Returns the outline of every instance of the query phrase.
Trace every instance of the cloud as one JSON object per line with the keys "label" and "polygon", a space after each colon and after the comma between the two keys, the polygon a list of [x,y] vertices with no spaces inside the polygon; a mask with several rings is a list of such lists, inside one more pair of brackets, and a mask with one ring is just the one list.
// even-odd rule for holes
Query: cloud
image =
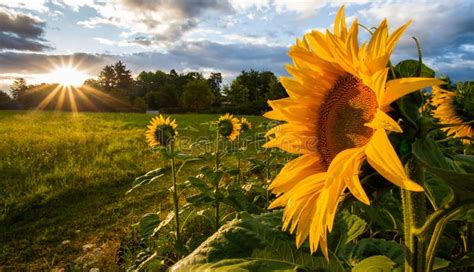
{"label": "cloud", "polygon": [[54,55],[50,54],[34,53],[4,52],[0,52],[0,70],[0,74],[16,73],[29,74],[37,74],[46,73],[52,70],[56,66],[66,65],[70,63],[74,65],[79,70],[89,70],[94,71],[101,68],[109,59],[109,55],[101,54],[89,54],[85,53],[65,54],[60,54]]}
{"label": "cloud", "polygon": [[44,44],[45,41],[43,37],[44,33],[45,23],[40,19],[31,15],[12,11],[4,8],[0,8],[0,50],[9,49],[14,50],[42,51],[50,48],[48,45]]}
{"label": "cloud", "polygon": [[369,23],[373,26],[377,25],[384,18],[388,18],[391,27],[399,27],[412,19],[413,21],[407,30],[399,45],[400,48],[405,49],[409,47],[413,48],[414,44],[410,37],[414,36],[418,38],[425,53],[430,54],[437,54],[453,50],[452,46],[457,46],[457,40],[474,33],[473,3],[469,1],[453,0],[446,2],[440,1],[414,0],[409,4],[405,1],[377,2],[372,3],[370,6],[359,11],[359,18],[366,18]]}
{"label": "cloud", "polygon": [[[217,71],[221,72],[230,80],[242,70],[252,69],[273,71],[279,74],[284,74],[283,68],[285,63],[289,61],[286,55],[287,47],[262,45],[223,44],[207,41],[183,43],[166,52],[144,52],[120,55],[77,53],[69,55],[59,55],[32,53],[0,52],[0,77],[13,74],[23,74],[38,77],[51,71],[56,66],[70,63],[79,70],[94,77],[98,74],[101,68],[120,59],[136,74],[144,70],[161,70],[168,71],[172,69],[179,71],[187,71],[191,70],[204,72]],[[37,78],[33,82],[41,82],[41,78]]]}
{"label": "cloud", "polygon": [[0,8],[1,6],[5,7],[18,9],[22,9],[40,12],[46,12],[48,9],[46,5],[46,0],[9,0],[5,1],[1,1],[4,3],[0,3]]}
{"label": "cloud", "polygon": [[139,38],[133,38],[127,42],[143,45],[167,45],[178,42],[187,33],[198,26],[203,20],[203,16],[209,12],[215,12],[219,14],[227,14],[233,11],[233,7],[227,1],[221,0],[197,0],[193,1],[181,0],[120,0],[101,4],[89,3],[85,4],[95,9],[99,15],[77,23],[88,28],[95,28],[101,25],[113,25],[126,31],[122,36],[139,36]]}

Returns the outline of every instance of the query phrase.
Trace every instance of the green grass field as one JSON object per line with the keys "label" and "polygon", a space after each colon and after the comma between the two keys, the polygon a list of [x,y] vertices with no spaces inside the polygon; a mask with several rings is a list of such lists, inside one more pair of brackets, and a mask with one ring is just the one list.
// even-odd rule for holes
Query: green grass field
{"label": "green grass field", "polygon": [[[170,209],[168,189],[170,185],[168,177],[125,196],[134,178],[161,165],[156,155],[148,148],[144,135],[148,123],[152,116],[143,114],[97,113],[17,112],[0,112],[0,224],[0,270],[48,270],[61,267],[78,271],[92,261],[95,267],[105,267],[107,272],[117,270],[120,264],[132,258],[126,248],[133,247],[134,234],[131,227],[144,213]],[[181,127],[191,126],[199,130],[180,132],[192,139],[202,136],[209,136],[208,127],[200,123],[216,120],[218,115],[183,114],[173,116]],[[187,166],[180,175],[181,179],[194,174],[197,169],[207,162],[197,162]],[[250,121],[257,124],[263,121],[263,117],[249,117]]]}

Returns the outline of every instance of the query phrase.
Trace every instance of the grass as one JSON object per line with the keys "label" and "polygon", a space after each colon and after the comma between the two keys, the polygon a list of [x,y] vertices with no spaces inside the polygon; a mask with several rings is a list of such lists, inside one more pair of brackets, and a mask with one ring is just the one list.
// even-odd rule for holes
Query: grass
{"label": "grass", "polygon": [[[148,148],[143,134],[151,116],[143,114],[99,113],[19,112],[0,112],[0,187],[0,269],[33,271],[60,268],[79,270],[87,266],[101,267],[107,270],[116,270],[123,260],[127,245],[134,234],[131,227],[144,213],[170,209],[168,189],[170,185],[169,177],[125,196],[134,178],[161,165],[156,155]],[[211,137],[208,127],[199,124],[217,119],[217,115],[184,114],[173,116],[182,128],[192,126],[199,131],[187,130],[179,133],[192,141],[200,137]],[[189,164],[181,174],[181,178],[193,175],[204,162]],[[254,124],[264,121],[262,117],[249,117]]]}

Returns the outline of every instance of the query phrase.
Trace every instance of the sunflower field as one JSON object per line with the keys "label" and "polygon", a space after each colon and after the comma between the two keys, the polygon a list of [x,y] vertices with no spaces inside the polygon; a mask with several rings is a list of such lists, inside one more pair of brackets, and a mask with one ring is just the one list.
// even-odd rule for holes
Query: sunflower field
{"label": "sunflower field", "polygon": [[[129,270],[217,271],[470,271],[474,265],[474,161],[472,146],[474,107],[474,84],[470,82],[452,84],[447,77],[436,79],[434,71],[423,63],[421,49],[416,37],[413,44],[418,48],[419,60],[403,60],[394,66],[390,60],[391,53],[410,22],[389,33],[387,20],[383,20],[377,28],[370,29],[363,27],[371,36],[369,41],[360,43],[358,21],[347,27],[343,6],[336,15],[333,30],[309,32],[291,47],[289,53],[293,63],[286,67],[290,76],[281,79],[289,97],[269,102],[271,110],[263,115],[270,121],[260,124],[259,134],[247,135],[252,125],[247,119],[227,114],[208,124],[212,137],[190,143],[183,149],[183,136],[192,126],[181,128],[175,120],[161,115],[153,119],[148,127],[147,141],[167,166],[155,169],[137,178],[128,193],[132,194],[136,188],[160,182],[166,172],[172,172],[169,193],[174,209],[166,215],[151,213],[144,215],[136,225],[144,245]],[[214,162],[197,170],[194,176],[183,177],[179,174],[191,161],[208,160]]]}
{"label": "sunflower field", "polygon": [[[110,129],[87,134],[72,133],[73,129],[57,122],[59,137],[69,139],[74,148],[70,155],[81,155],[81,161],[54,161],[68,146],[59,147],[53,152],[45,146],[40,159],[32,152],[23,152],[20,145],[12,148],[15,136],[0,144],[0,150],[6,150],[0,164],[5,170],[14,163],[18,169],[7,174],[21,177],[5,185],[2,199],[1,222],[15,222],[1,227],[1,232],[11,234],[22,228],[21,217],[27,217],[27,208],[11,203],[20,198],[37,198],[41,194],[53,194],[62,186],[73,192],[85,180],[106,180],[107,176],[126,179],[124,193],[107,188],[104,194],[114,194],[125,201],[116,206],[102,201],[103,212],[94,217],[91,229],[102,227],[99,220],[111,225],[134,212],[140,212],[140,217],[123,223],[136,237],[116,243],[111,250],[115,267],[104,265],[106,271],[256,271],[474,271],[474,151],[472,144],[474,133],[474,81],[452,83],[448,76],[439,76],[423,62],[422,48],[415,37],[412,46],[418,50],[418,59],[392,63],[391,54],[411,22],[390,31],[387,19],[372,29],[360,25],[356,19],[348,26],[343,6],[335,16],[333,29],[310,31],[292,45],[288,54],[293,62],[285,67],[289,76],[280,78],[288,97],[267,102],[271,109],[262,116],[206,115],[206,122],[194,117],[186,122],[183,115],[158,115],[134,128],[131,121],[123,126],[110,122]],[[55,257],[72,241],[64,239],[65,234],[80,236],[82,231],[73,229],[78,221],[88,219],[64,214],[54,222],[44,221],[42,225],[53,225],[75,218],[52,238],[56,229],[33,238],[35,246],[53,240],[58,246],[51,261],[45,258],[40,270],[52,270]],[[29,183],[21,176],[23,168],[15,158],[21,156],[42,171],[55,163],[49,186]],[[5,236],[1,240],[11,248],[24,248],[21,254],[2,246],[2,263],[36,253],[27,239],[19,241]],[[83,190],[70,199],[93,201],[94,191]],[[64,178],[60,187],[55,174],[66,168],[74,168],[75,172]],[[37,133],[44,128],[33,126],[22,130],[21,135]],[[68,124],[85,131],[87,121]],[[52,211],[58,206],[72,204],[60,202],[52,198]],[[359,31],[369,35],[368,41],[360,41]],[[93,267],[85,265],[67,270],[88,270]],[[90,161],[97,166],[87,173]],[[106,138],[116,141],[112,147]],[[18,216],[9,216],[16,208]],[[76,169],[70,165],[85,165]],[[28,213],[36,214],[34,207]],[[32,144],[26,140],[21,145]]]}

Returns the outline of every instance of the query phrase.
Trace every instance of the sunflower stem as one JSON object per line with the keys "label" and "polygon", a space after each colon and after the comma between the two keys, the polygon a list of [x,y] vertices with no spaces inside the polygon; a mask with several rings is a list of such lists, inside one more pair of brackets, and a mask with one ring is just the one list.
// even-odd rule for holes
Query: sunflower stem
{"label": "sunflower stem", "polygon": [[175,167],[174,148],[174,140],[169,143],[170,148],[171,156],[170,162],[171,160],[171,168],[173,187],[173,195],[174,209],[175,215],[176,233],[176,237],[177,243],[181,243],[180,227],[179,216],[179,200],[177,191],[176,172]]}
{"label": "sunflower stem", "polygon": [[241,176],[241,166],[240,149],[240,136],[237,136],[237,163],[238,171],[237,180],[237,184],[240,184]]}
{"label": "sunflower stem", "polygon": [[[219,229],[220,225],[220,209],[219,190],[219,181],[217,181],[215,185],[215,194],[216,198],[215,203],[215,226],[216,230]],[[220,166],[219,157],[219,138],[220,134],[218,129],[216,136],[215,151],[215,171],[218,171]]]}
{"label": "sunflower stem", "polygon": [[[405,272],[424,271],[425,265],[425,257],[426,245],[424,237],[416,237],[416,230],[422,226],[426,218],[426,199],[423,193],[414,192],[402,189],[402,199],[404,222],[404,236],[406,249],[405,258]],[[418,182],[423,180],[423,172],[421,168],[416,165],[414,160],[410,159],[407,165],[409,175],[411,179]]]}

